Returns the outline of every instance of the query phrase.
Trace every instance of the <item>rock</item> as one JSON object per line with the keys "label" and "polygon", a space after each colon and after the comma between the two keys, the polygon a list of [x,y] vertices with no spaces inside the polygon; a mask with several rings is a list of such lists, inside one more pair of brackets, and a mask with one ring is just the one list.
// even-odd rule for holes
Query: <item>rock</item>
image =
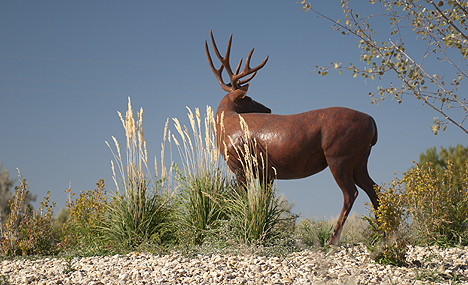
{"label": "rock", "polygon": [[[75,271],[64,272],[68,262],[60,258],[47,258],[40,260],[5,260],[0,263],[0,276],[4,275],[10,284],[153,284],[171,284],[175,283],[196,284],[307,284],[426,284],[426,281],[415,280],[415,276],[420,276],[429,270],[435,270],[441,274],[457,276],[462,284],[468,284],[468,247],[448,249],[413,247],[408,247],[407,262],[413,266],[409,268],[375,264],[369,257],[369,253],[364,245],[353,247],[337,247],[325,255],[323,252],[306,250],[294,253],[285,258],[273,257],[260,257],[252,255],[218,255],[206,256],[200,255],[196,258],[185,258],[177,254],[161,256],[144,253],[134,253],[102,257],[74,258],[71,264]],[[439,284],[450,284],[447,282]]]}

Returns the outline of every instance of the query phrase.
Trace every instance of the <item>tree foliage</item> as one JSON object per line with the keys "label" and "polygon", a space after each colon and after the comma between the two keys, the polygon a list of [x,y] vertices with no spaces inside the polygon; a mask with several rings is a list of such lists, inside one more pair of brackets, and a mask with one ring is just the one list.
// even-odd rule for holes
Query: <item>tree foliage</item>
{"label": "tree foliage", "polygon": [[[365,16],[361,16],[355,13],[350,5],[349,0],[341,1],[344,15],[344,21],[336,20],[326,16],[313,8],[311,4],[302,1],[304,11],[312,11],[322,18],[333,21],[335,31],[340,31],[344,35],[353,35],[358,38],[361,51],[360,61],[366,64],[362,68],[351,63],[347,68],[336,62],[328,66],[317,67],[317,72],[322,75],[327,75],[330,69],[349,69],[355,78],[359,75],[372,80],[376,78],[381,79],[386,73],[393,73],[401,84],[391,82],[387,87],[380,86],[375,93],[370,92],[372,103],[378,103],[388,97],[395,98],[400,104],[406,94],[419,100],[440,114],[434,118],[434,124],[431,130],[436,134],[440,129],[445,130],[448,124],[453,124],[468,134],[466,123],[468,116],[468,104],[465,93],[466,89],[460,88],[468,76],[466,60],[468,55],[467,17],[468,13],[468,5],[467,1],[391,0],[369,0],[370,4],[381,5],[379,13]],[[392,29],[382,29],[384,21],[388,23]],[[416,45],[412,44],[416,38]]]}
{"label": "tree foliage", "polygon": [[12,194],[9,189],[13,186],[14,180],[10,178],[8,169],[3,168],[3,164],[0,164],[0,219],[2,220],[6,218],[10,211],[9,212],[10,208],[9,202],[12,198]]}
{"label": "tree foliage", "polygon": [[[457,144],[456,147],[451,147],[445,148],[441,146],[438,153],[436,147],[430,148],[420,154],[419,165],[424,166],[430,163],[434,170],[434,175],[441,177],[447,168],[449,163],[453,165],[453,170],[462,173],[466,173],[468,161],[468,144],[466,148],[462,144]],[[460,188],[461,186],[456,176],[453,178],[455,179],[454,184]]]}

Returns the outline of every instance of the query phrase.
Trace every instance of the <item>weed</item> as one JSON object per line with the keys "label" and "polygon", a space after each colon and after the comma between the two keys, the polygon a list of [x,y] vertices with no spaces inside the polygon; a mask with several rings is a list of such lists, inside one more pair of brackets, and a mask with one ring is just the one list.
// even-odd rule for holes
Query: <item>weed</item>
{"label": "weed", "polygon": [[429,269],[424,268],[415,270],[414,269],[415,275],[414,279],[417,280],[435,282],[441,282],[445,279],[444,278],[440,276],[437,269]]}
{"label": "weed", "polygon": [[[315,247],[327,250],[330,248],[327,244],[333,232],[334,226],[338,218],[334,218],[329,220],[323,219],[316,220],[312,219],[304,219],[299,222],[296,227],[296,235],[300,243],[307,247]],[[346,223],[343,228],[340,244],[346,244],[355,245],[360,243],[364,240],[363,233],[368,226],[367,222],[355,214],[351,214],[348,218]]]}
{"label": "weed", "polygon": [[297,233],[301,241],[307,246],[311,247],[313,246],[325,249],[327,249],[327,243],[331,236],[333,232],[333,225],[331,222],[324,220],[315,221],[312,219],[306,219],[299,222],[297,229]]}
{"label": "weed", "polygon": [[52,223],[53,209],[55,203],[50,204],[49,198],[50,190],[47,195],[40,203],[40,207],[39,212],[34,212],[33,208],[27,203],[28,189],[26,181],[18,170],[19,178],[19,185],[15,189],[15,193],[12,201],[10,201],[10,212],[5,223],[3,235],[0,245],[1,253],[9,256],[38,254],[43,255],[53,254],[56,252],[54,234]]}
{"label": "weed", "polygon": [[[360,216],[353,212],[347,219],[342,231],[340,242],[345,244],[354,245],[361,244],[365,238],[364,233],[369,226],[368,222]],[[338,218],[334,218],[332,224],[336,224]]]}
{"label": "weed", "polygon": [[289,255],[294,252],[297,252],[301,250],[298,246],[295,239],[292,235],[286,235],[279,238],[273,239],[265,243],[257,250],[257,254],[261,256],[268,256],[285,257]]}
{"label": "weed", "polygon": [[0,285],[8,285],[10,284],[8,280],[8,277],[4,275],[0,275]]}
{"label": "weed", "polygon": [[63,273],[66,274],[76,271],[76,268],[74,268],[72,262],[74,258],[73,256],[68,256],[64,259],[66,260],[66,264],[64,270],[63,268]]}

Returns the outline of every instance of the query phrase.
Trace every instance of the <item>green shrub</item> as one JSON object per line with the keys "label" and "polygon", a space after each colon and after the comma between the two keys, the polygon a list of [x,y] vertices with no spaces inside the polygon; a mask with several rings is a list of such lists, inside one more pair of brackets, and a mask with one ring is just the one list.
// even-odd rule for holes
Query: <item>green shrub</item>
{"label": "green shrub", "polygon": [[277,190],[272,186],[264,187],[256,184],[256,186],[249,189],[247,191],[234,193],[233,197],[227,201],[228,203],[231,231],[232,236],[236,242],[247,245],[252,244],[261,244],[266,241],[270,241],[274,238],[280,237],[284,232],[279,231],[280,223],[284,220],[280,217],[283,212],[280,201],[277,195]]}
{"label": "green shrub", "polygon": [[432,163],[428,163],[423,167],[417,164],[403,175],[403,179],[395,178],[388,187],[382,186],[378,194],[380,205],[379,209],[373,209],[376,219],[367,218],[370,224],[370,231],[367,235],[370,239],[369,245],[371,250],[375,251],[376,260],[380,262],[400,265],[404,262],[404,258],[408,244],[414,244],[423,246],[436,245],[444,247],[468,244],[468,170],[454,171],[453,164],[450,160],[446,160],[446,167],[442,171],[442,175],[435,175]]}
{"label": "green shrub", "polygon": [[187,174],[177,173],[177,179],[180,184],[178,195],[178,203],[177,222],[179,226],[179,233],[181,238],[191,243],[201,244],[207,235],[216,235],[220,228],[220,221],[227,219],[225,200],[230,190],[227,186],[226,177],[221,175],[219,170],[214,173],[206,174],[206,176],[198,177],[191,176]]}
{"label": "green shrub", "polygon": [[417,233],[414,237],[419,244],[426,245],[452,246],[457,245],[468,245],[468,167],[463,171],[454,171],[453,163],[447,159],[446,165],[441,176],[434,174],[434,169],[430,162],[423,168],[418,165],[406,173],[401,183],[405,183],[405,206],[412,219],[411,227]]}
{"label": "green shrub", "polygon": [[102,236],[101,229],[105,222],[107,211],[107,200],[104,180],[100,179],[96,184],[96,189],[84,191],[73,201],[74,192],[73,194],[69,188],[66,192],[68,195],[66,206],[69,213],[69,218],[61,225],[63,246],[68,247],[79,247],[84,248],[97,245]]}

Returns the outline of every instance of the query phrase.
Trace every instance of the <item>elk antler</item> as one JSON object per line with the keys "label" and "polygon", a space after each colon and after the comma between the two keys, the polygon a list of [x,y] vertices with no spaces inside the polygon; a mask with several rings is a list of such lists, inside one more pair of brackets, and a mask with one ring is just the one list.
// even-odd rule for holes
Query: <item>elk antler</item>
{"label": "elk antler", "polygon": [[[232,40],[232,33],[230,36],[225,57],[222,57],[217,47],[211,30],[210,29],[210,34],[212,42],[213,48],[217,56],[221,63],[221,65],[218,70],[214,67],[209,51],[208,47],[207,40],[205,40],[205,49],[207,57],[210,67],[212,71],[215,75],[217,79],[223,90],[230,92],[248,86],[248,84],[243,86],[242,85],[247,83],[255,76],[257,71],[263,67],[266,63],[269,57],[268,55],[261,64],[254,68],[249,68],[250,60],[253,53],[254,49],[251,50],[246,60],[243,70],[239,74],[240,67],[242,63],[242,58],[241,58],[237,67],[233,74],[229,61],[230,52]],[[230,84],[224,84],[222,77],[222,72],[224,67],[230,78]],[[241,80],[240,79],[248,75],[250,75],[247,79]]]}

